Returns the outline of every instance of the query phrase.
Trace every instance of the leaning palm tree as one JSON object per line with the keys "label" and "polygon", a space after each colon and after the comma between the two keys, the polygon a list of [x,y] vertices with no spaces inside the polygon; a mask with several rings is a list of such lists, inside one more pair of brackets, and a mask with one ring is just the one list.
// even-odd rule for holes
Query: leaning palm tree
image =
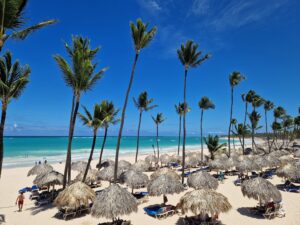
{"label": "leaning palm tree", "polygon": [[72,143],[76,120],[78,110],[82,94],[90,90],[101,77],[106,70],[106,67],[98,72],[94,72],[98,63],[93,63],[93,59],[95,58],[96,54],[99,50],[99,48],[93,49],[90,48],[90,43],[89,39],[80,37],[73,37],[72,40],[73,41],[72,46],[65,44],[66,51],[71,59],[71,66],[61,55],[55,55],[54,57],[63,74],[63,77],[67,85],[67,86],[71,87],[73,95],[72,101],[70,121],[69,129],[68,144],[66,162],[64,173],[64,178],[63,187],[67,186],[65,185],[68,177],[68,184],[71,179],[71,151]]}
{"label": "leaning palm tree", "polygon": [[257,108],[263,105],[264,105],[265,100],[259,95],[255,94],[253,97],[252,102],[252,106],[254,111],[256,111]]}
{"label": "leaning palm tree", "polygon": [[204,110],[213,109],[215,109],[215,104],[207,97],[202,97],[198,104],[201,110],[201,117],[200,126],[200,130],[201,136],[200,134],[201,146],[201,161],[203,161],[203,127],[202,129],[203,125],[203,116]]}
{"label": "leaning palm tree", "polygon": [[135,52],[135,57],[129,82],[125,97],[124,106],[123,104],[121,119],[120,127],[118,135],[118,139],[116,148],[115,165],[115,181],[117,177],[118,164],[119,152],[119,151],[121,143],[122,134],[124,123],[126,110],[129,96],[134,77],[135,70],[138,58],[139,58],[140,52],[143,48],[147,47],[156,34],[156,27],[154,27],[148,30],[148,23],[145,24],[141,19],[137,19],[136,24],[132,22],[130,22],[131,33],[134,44]]}
{"label": "leaning palm tree", "polygon": [[2,111],[0,127],[0,179],[1,177],[2,167],[4,151],[4,137],[3,139],[7,111],[8,105],[12,99],[18,99],[26,87],[29,81],[29,76],[31,71],[28,65],[23,66],[17,61],[13,63],[12,60],[12,56],[9,51],[4,54],[4,56],[0,58],[0,97],[2,105]]}
{"label": "leaning palm tree", "polygon": [[220,150],[225,150],[226,143],[219,144],[219,137],[217,135],[213,136],[212,135],[208,135],[208,138],[204,138],[204,140],[210,153],[210,159],[213,160],[215,159],[215,153]]}
{"label": "leaning palm tree", "polygon": [[90,168],[90,166],[92,159],[96,142],[98,129],[103,125],[103,117],[101,109],[101,107],[99,104],[95,104],[94,107],[94,111],[93,115],[89,112],[87,108],[83,106],[84,111],[86,115],[79,113],[78,114],[83,123],[83,125],[85,125],[93,129],[93,139],[90,153],[86,168],[83,176],[82,182],[85,183],[86,177]]}
{"label": "leaning palm tree", "polygon": [[231,88],[231,98],[230,115],[229,125],[228,134],[228,154],[230,158],[231,150],[231,143],[230,143],[232,128],[231,130],[232,124],[233,107],[234,95],[234,87],[238,85],[239,83],[245,79],[245,78],[240,72],[236,71],[233,71],[229,76],[229,81]]}
{"label": "leaning palm tree", "polygon": [[164,118],[162,113],[157,113],[156,117],[151,116],[153,117],[152,118],[153,120],[156,125],[156,137],[157,151],[157,155],[158,161],[160,160],[159,143],[159,125],[166,119]]}
{"label": "leaning palm tree", "polygon": [[[118,113],[119,113],[119,110],[115,108],[113,102],[110,102],[106,100],[103,100],[100,105],[102,113],[102,117],[104,130],[104,135],[102,143],[101,151],[100,152],[99,161],[98,165],[100,166],[102,162],[102,160],[104,149],[106,142],[107,135],[108,131],[108,129],[111,125],[115,125],[121,120],[118,118],[116,118]],[[102,167],[99,167],[99,171],[100,169]]]}
{"label": "leaning palm tree", "polygon": [[[183,169],[185,166],[185,154],[186,134],[186,114],[187,110],[186,91],[186,81],[188,73],[189,68],[195,68],[201,64],[207,59],[210,57],[207,53],[205,56],[201,57],[202,51],[198,51],[198,45],[191,40],[188,40],[184,45],[183,43],[179,49],[177,49],[178,58],[184,67],[184,91],[183,96],[184,100],[183,104],[184,104],[183,125],[183,148],[182,153],[183,151],[182,158],[182,163]],[[184,183],[184,170],[182,170],[182,183]]]}
{"label": "leaning palm tree", "polygon": [[[49,20],[41,22],[26,28],[24,28],[24,24],[26,21],[24,18],[24,13],[28,0],[0,0],[0,16],[1,20],[0,37],[0,51],[1,51],[6,41],[10,39],[20,40],[24,40],[28,35],[35,31],[48,25],[53,24],[57,22],[57,20]],[[12,31],[8,33],[7,31]]]}
{"label": "leaning palm tree", "polygon": [[136,153],[135,162],[137,162],[139,149],[140,128],[141,127],[142,115],[144,111],[148,111],[158,106],[156,105],[150,105],[153,103],[154,99],[148,99],[148,93],[145,91],[141,93],[140,94],[138,98],[138,99],[133,98],[134,103],[136,107],[139,111],[139,119],[137,135],[137,144]]}
{"label": "leaning palm tree", "polygon": [[273,109],[274,107],[274,106],[273,102],[272,102],[268,100],[264,102],[264,106],[265,120],[266,131],[267,139],[268,143],[269,153],[271,152],[271,147],[269,138],[268,127],[268,123],[267,112]]}

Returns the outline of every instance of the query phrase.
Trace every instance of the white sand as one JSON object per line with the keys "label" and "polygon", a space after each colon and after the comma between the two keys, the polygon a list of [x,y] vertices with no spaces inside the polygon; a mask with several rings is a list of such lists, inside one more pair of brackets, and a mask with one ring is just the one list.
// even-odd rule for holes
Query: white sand
{"label": "white sand", "polygon": [[[0,181],[0,216],[5,215],[6,221],[5,225],[59,225],[64,224],[93,225],[107,221],[105,218],[96,219],[88,215],[66,221],[53,217],[59,211],[53,206],[44,207],[38,208],[34,206],[33,202],[29,200],[29,192],[26,196],[23,212],[18,212],[15,203],[18,191],[21,187],[31,186],[35,176],[27,177],[27,173],[30,168],[24,167],[25,168],[3,169],[3,175]],[[240,187],[234,186],[233,181],[237,177],[228,177],[219,187],[217,191],[225,195],[229,200],[233,207],[231,211],[225,214],[220,214],[220,219],[224,224],[231,225],[300,225],[300,193],[292,193],[282,192],[284,208],[286,212],[286,217],[282,218],[276,218],[271,220],[254,218],[248,215],[244,207],[252,207],[256,205],[257,201],[243,197]],[[180,215],[175,215],[161,220],[155,219],[143,213],[143,208],[151,204],[162,203],[162,197],[150,197],[150,201],[139,206],[138,212],[121,218],[131,221],[133,225],[175,224]],[[183,193],[176,195],[169,195],[168,198],[170,204],[176,205]],[[55,164],[53,168],[61,173],[63,170],[63,165],[59,164]],[[281,178],[275,177],[270,181],[274,184],[278,184],[282,183]],[[121,157],[121,158],[132,162],[134,158],[133,156]],[[108,182],[102,182],[102,188],[107,186]],[[77,173],[72,171],[74,177]],[[94,167],[96,162],[92,162]]]}

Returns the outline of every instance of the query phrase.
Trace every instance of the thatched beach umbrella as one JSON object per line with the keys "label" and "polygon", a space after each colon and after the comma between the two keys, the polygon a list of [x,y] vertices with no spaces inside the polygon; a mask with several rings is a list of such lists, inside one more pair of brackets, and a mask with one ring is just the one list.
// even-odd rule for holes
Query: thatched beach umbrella
{"label": "thatched beach umbrella", "polygon": [[249,158],[246,158],[246,157],[241,161],[240,161],[236,168],[237,168],[237,170],[241,172],[245,172],[247,173],[252,171],[256,171],[260,170],[260,167],[254,162],[256,161],[254,161]]}
{"label": "thatched beach umbrella", "polygon": [[150,181],[147,187],[147,190],[151,196],[157,196],[169,194],[179,193],[183,191],[184,189],[184,187],[179,180],[174,179],[171,177],[165,174],[160,176],[155,179]]}
{"label": "thatched beach umbrella", "polygon": [[60,192],[54,202],[54,203],[58,208],[62,208],[66,207],[70,208],[75,209],[79,208],[81,205],[88,206],[90,202],[93,202],[96,196],[94,191],[87,185],[81,182],[77,182],[73,184],[72,184],[64,189],[62,192]]}
{"label": "thatched beach umbrella", "polygon": [[294,157],[299,158],[300,158],[300,149],[296,150],[294,153]]}
{"label": "thatched beach umbrella", "polygon": [[118,217],[123,215],[127,215],[133,212],[137,212],[137,202],[134,196],[128,192],[128,191],[116,184],[112,184],[107,188],[100,192],[95,201],[91,210],[91,214],[92,216],[97,218],[104,217],[108,219],[112,219],[113,221]]}
{"label": "thatched beach umbrella", "polygon": [[273,156],[275,155],[269,154],[264,157],[267,162],[268,162],[268,166],[271,167],[275,167],[280,166],[281,163],[278,157]]}
{"label": "thatched beach umbrella", "polygon": [[119,169],[123,172],[129,170],[131,166],[131,163],[125,160],[120,160],[118,166]]}
{"label": "thatched beach umbrella", "polygon": [[241,190],[244,196],[246,196],[249,198],[254,198],[255,200],[259,200],[260,204],[263,202],[264,203],[270,202],[272,200],[278,202],[282,200],[281,194],[277,188],[269,181],[260,177],[257,177],[252,179],[246,180],[244,181],[241,186]]}
{"label": "thatched beach umbrella", "polygon": [[132,165],[130,169],[136,170],[137,171],[144,172],[148,171],[151,166],[149,163],[143,160],[140,160],[138,161]]}
{"label": "thatched beach umbrella", "polygon": [[145,161],[149,163],[150,165],[158,163],[158,158],[154,155],[149,155],[145,157]]}
{"label": "thatched beach umbrella", "polygon": [[202,215],[209,214],[213,215],[221,213],[228,212],[232,207],[227,198],[223,195],[213,190],[207,189],[199,189],[201,190],[196,190],[188,192],[182,197],[181,198],[179,204],[181,208],[183,213],[190,211],[195,215]]}
{"label": "thatched beach umbrella", "polygon": [[185,164],[186,167],[195,167],[199,165],[199,159],[198,161],[197,157],[191,155],[191,156],[186,157]]}
{"label": "thatched beach umbrella", "polygon": [[84,172],[86,169],[88,163],[84,161],[75,161],[77,162],[72,162],[71,167],[72,170],[80,172]]}
{"label": "thatched beach umbrella", "polygon": [[52,186],[53,186],[53,190],[55,185],[61,185],[63,182],[63,175],[61,173],[54,171],[52,171],[47,173],[38,175],[37,176],[34,180],[33,183],[40,187],[47,186],[47,187]]}
{"label": "thatched beach umbrella", "polygon": [[195,189],[217,189],[218,185],[219,184],[217,179],[212,176],[207,172],[203,171],[201,171],[190,175],[187,180],[187,182],[189,186],[194,188]]}
{"label": "thatched beach umbrella", "polygon": [[218,172],[220,170],[226,170],[230,169],[230,168],[227,162],[227,159],[216,159],[209,162],[209,167],[213,170],[217,171]]}
{"label": "thatched beach umbrella", "polygon": [[96,168],[100,169],[104,167],[104,168],[109,167],[109,166],[114,167],[115,163],[114,161],[110,159],[108,159],[104,160],[101,164],[102,165],[97,164],[96,167]]}
{"label": "thatched beach umbrella", "polygon": [[280,157],[279,158],[279,159],[282,165],[289,164],[287,163],[291,163],[295,160],[294,159],[292,156],[288,155],[284,155]]}
{"label": "thatched beach umbrella", "polygon": [[162,175],[167,175],[176,180],[180,180],[181,178],[175,171],[169,168],[161,168],[159,169],[150,175],[150,179],[153,180]]}
{"label": "thatched beach umbrella", "polygon": [[168,165],[170,162],[171,164],[172,159],[168,154],[164,154],[160,156],[160,160],[161,164]]}
{"label": "thatched beach umbrella", "polygon": [[141,172],[134,170],[129,170],[125,172],[120,176],[121,181],[125,183],[131,188],[132,188],[132,192],[133,194],[133,189],[138,189],[142,187],[147,185],[149,181],[149,179],[147,175]]}
{"label": "thatched beach umbrella", "polygon": [[53,167],[50,165],[46,163],[42,163],[44,164],[37,164],[31,169],[29,171],[27,175],[27,176],[36,175],[44,174],[49,172],[53,171]]}
{"label": "thatched beach umbrella", "polygon": [[269,167],[269,162],[266,158],[266,157],[259,155],[261,156],[259,156],[254,159],[255,163],[259,166],[260,170],[264,170],[262,169],[265,168]]}
{"label": "thatched beach umbrella", "polygon": [[[113,182],[114,178],[114,170],[115,170],[114,166],[109,166],[97,172],[97,178],[101,180],[109,181],[110,183]],[[117,173],[117,177],[119,178],[122,172],[118,169]]]}
{"label": "thatched beach umbrella", "polygon": [[[98,172],[98,170],[94,169],[90,169],[87,174],[86,178],[85,183],[90,184],[92,184],[98,180],[97,178]],[[85,172],[82,172],[80,173],[76,176],[75,181],[82,181],[84,173]]]}
{"label": "thatched beach umbrella", "polygon": [[300,178],[300,169],[298,168],[294,165],[290,164],[287,164],[277,169],[276,174],[277,176],[286,178],[287,179],[296,179]]}

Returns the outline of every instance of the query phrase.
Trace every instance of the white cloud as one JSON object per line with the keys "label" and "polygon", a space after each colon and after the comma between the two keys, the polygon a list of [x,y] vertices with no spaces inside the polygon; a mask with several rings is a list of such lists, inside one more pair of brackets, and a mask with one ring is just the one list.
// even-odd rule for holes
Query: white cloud
{"label": "white cloud", "polygon": [[142,9],[146,10],[151,13],[156,13],[162,10],[162,8],[158,1],[154,0],[137,0],[137,1],[141,8],[144,8]]}

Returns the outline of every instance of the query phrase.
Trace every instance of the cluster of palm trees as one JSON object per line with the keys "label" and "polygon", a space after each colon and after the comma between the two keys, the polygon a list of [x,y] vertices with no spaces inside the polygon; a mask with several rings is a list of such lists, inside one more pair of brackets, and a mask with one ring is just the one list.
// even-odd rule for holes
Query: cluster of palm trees
{"label": "cluster of palm trees", "polygon": [[[29,81],[29,76],[31,72],[30,67],[27,65],[22,66],[19,61],[13,61],[12,55],[8,49],[0,59],[0,97],[2,105],[0,132],[0,179],[1,177],[4,152],[4,131],[7,111],[8,105],[12,99],[17,99],[21,96]],[[28,27],[24,27],[27,21],[24,19],[23,15],[28,2],[27,0],[1,0],[0,3],[0,53],[8,40],[23,40],[33,32],[48,25],[56,23],[56,20],[48,20]]]}

